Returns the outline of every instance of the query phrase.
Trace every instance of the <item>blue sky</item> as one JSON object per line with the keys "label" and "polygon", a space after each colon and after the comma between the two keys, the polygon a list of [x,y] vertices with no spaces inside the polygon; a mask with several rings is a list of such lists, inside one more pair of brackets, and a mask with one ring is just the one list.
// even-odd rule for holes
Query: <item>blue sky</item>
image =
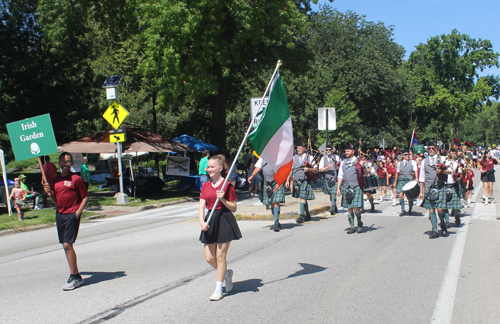
{"label": "blue sky", "polygon": [[[351,11],[365,15],[367,21],[382,22],[387,26],[394,25],[394,40],[406,49],[406,59],[419,43],[426,43],[429,38],[437,35],[450,34],[453,29],[457,29],[462,34],[466,34],[475,39],[490,39],[496,53],[500,51],[500,0],[478,0],[474,1],[458,0],[419,0],[415,1],[401,0],[336,0],[332,3],[326,0],[320,0],[317,5],[313,5],[313,10],[318,11],[318,5],[328,4],[332,7],[342,12]],[[500,69],[492,68],[479,75],[489,74],[500,75]]]}

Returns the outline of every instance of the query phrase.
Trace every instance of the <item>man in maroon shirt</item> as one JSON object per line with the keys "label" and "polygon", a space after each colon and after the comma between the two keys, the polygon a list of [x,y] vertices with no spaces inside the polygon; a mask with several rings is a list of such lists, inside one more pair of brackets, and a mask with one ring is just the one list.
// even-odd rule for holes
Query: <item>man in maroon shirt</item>
{"label": "man in maroon shirt", "polygon": [[89,194],[85,186],[81,177],[70,171],[73,164],[73,158],[70,153],[64,152],[59,155],[59,165],[61,169],[61,174],[53,179],[53,184],[45,183],[44,186],[45,191],[57,206],[56,217],[56,222],[59,239],[59,241],[63,246],[70,269],[70,276],[66,284],[64,285],[63,290],[72,290],[82,285],[84,281],[79,272],[77,264],[77,257],[75,252],[73,246],[78,234],[81,214],[87,203],[89,198]]}

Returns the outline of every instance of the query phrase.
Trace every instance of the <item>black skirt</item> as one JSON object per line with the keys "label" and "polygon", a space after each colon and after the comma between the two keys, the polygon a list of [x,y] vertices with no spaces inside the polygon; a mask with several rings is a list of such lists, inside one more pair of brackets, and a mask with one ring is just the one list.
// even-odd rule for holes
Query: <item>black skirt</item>
{"label": "black skirt", "polygon": [[483,182],[495,182],[495,177],[494,173],[487,171],[489,172],[482,173],[481,180]]}
{"label": "black skirt", "polygon": [[[231,211],[227,209],[223,209],[219,210],[215,210],[214,214],[210,222],[208,231],[201,231],[199,240],[204,244],[223,243],[229,242],[233,240],[237,240],[243,237],[242,236],[235,218]],[[209,211],[205,218],[205,222],[207,221],[210,211]]]}

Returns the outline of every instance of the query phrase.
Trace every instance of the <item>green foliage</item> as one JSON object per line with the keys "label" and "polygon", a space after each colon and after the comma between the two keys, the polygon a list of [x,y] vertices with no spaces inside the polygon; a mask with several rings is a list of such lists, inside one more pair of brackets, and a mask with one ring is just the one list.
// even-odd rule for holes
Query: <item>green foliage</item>
{"label": "green foliage", "polygon": [[449,122],[453,122],[455,127],[458,127],[459,121],[464,119],[477,112],[482,102],[487,101],[495,82],[493,78],[480,78],[476,83],[478,72],[488,67],[498,66],[498,53],[494,52],[492,45],[488,40],[477,40],[453,30],[451,34],[432,37],[424,44],[419,44],[415,51],[411,53],[407,66],[410,72],[414,89],[417,95],[413,105],[421,109],[418,116],[423,124],[429,123],[433,119],[438,121],[441,132]]}

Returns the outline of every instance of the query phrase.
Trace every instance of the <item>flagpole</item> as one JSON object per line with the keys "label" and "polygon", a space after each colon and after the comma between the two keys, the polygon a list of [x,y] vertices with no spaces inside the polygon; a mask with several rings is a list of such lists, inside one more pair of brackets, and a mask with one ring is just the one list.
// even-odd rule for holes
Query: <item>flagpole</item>
{"label": "flagpole", "polygon": [[[229,176],[235,167],[237,161],[237,157],[238,157],[252,128],[256,114],[252,120],[248,128],[236,154],[231,166],[225,179],[222,186],[222,190],[223,192],[228,181]],[[263,96],[258,107],[257,112],[258,113],[262,106],[266,95],[277,72],[283,61],[278,60],[276,67],[270,80]],[[217,198],[213,206],[209,216],[206,222],[208,225],[212,217],[220,199]]]}
{"label": "flagpole", "polygon": [[411,138],[409,150],[411,150],[413,142],[414,135],[415,131],[413,130],[412,134],[412,138]]}

